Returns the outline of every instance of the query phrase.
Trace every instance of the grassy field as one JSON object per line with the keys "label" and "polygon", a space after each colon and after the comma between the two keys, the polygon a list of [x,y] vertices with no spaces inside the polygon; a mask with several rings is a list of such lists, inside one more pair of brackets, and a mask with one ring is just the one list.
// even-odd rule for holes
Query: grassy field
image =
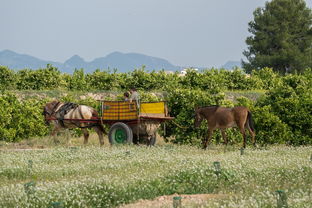
{"label": "grassy field", "polygon": [[[265,149],[257,149],[247,148],[242,156],[238,147],[213,146],[210,150],[202,150],[195,147],[164,144],[149,148],[144,146],[106,146],[102,148],[93,145],[87,146],[57,147],[32,150],[21,150],[6,148],[0,149],[0,207],[113,207],[133,202],[139,199],[152,199],[159,196],[174,194],[196,194],[205,193],[224,194],[229,197],[208,200],[200,205],[202,207],[276,207],[277,201],[276,190],[284,190],[288,198],[287,202],[289,207],[312,207],[312,147],[299,147],[271,146]],[[213,164],[215,161],[219,161],[222,169],[217,172]],[[193,208],[199,206],[194,204]]]}

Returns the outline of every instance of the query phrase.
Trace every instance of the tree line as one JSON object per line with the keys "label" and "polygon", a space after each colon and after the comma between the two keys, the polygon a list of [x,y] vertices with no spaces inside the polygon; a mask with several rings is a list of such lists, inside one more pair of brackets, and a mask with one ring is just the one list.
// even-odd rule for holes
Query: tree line
{"label": "tree line", "polygon": [[[142,101],[150,101],[163,100],[167,101],[171,116],[175,117],[175,121],[179,126],[170,122],[166,124],[166,131],[160,130],[160,134],[167,138],[174,138],[171,142],[198,145],[207,130],[204,122],[198,130],[194,128],[193,119],[194,108],[199,106],[216,105],[231,107],[238,105],[247,106],[253,114],[256,128],[257,142],[261,144],[285,143],[295,145],[312,144],[312,70],[308,69],[300,74],[291,74],[282,76],[269,68],[253,71],[250,76],[238,69],[231,72],[224,70],[205,70],[198,72],[190,69],[185,76],[180,76],[176,73],[167,75],[164,71],[147,73],[143,68],[127,73],[119,73],[99,70],[87,75],[81,70],[76,70],[72,75],[60,73],[56,68],[49,66],[47,68],[38,70],[25,70],[21,72],[15,72],[4,67],[0,68],[0,80],[2,92],[0,99],[0,140],[14,142],[29,138],[48,135],[49,129],[44,122],[42,114],[42,108],[44,104],[54,98],[27,97],[23,99],[17,97],[13,90],[44,90],[58,89],[70,91],[75,93],[79,90],[89,91],[93,89],[97,91],[111,90],[117,93],[117,98],[122,96],[123,90],[133,86],[137,87],[141,95]],[[98,109],[98,102],[91,98],[80,100],[78,96],[67,95],[60,98],[61,101],[85,104]],[[231,139],[230,142],[235,143],[241,142],[241,135],[231,128],[227,133]],[[248,93],[252,89],[260,89],[261,95],[259,99],[250,99],[243,93]],[[230,99],[225,95],[233,90],[239,90],[243,95],[235,99]],[[213,138],[218,139],[221,135],[216,133]],[[74,132],[79,135],[79,131]],[[183,125],[185,128],[178,127]]]}
{"label": "tree line", "polygon": [[[15,71],[4,66],[0,66],[0,90],[51,90],[88,91],[92,90],[109,91],[127,90],[134,87],[140,90],[161,90],[166,91],[175,88],[181,88],[207,90],[211,92],[217,92],[221,90],[265,90],[270,89],[279,83],[283,76],[269,68],[264,68],[260,70],[253,70],[251,74],[247,74],[242,70],[237,68],[231,71],[227,70],[209,69],[202,70],[198,72],[192,69],[187,69],[187,74],[182,76],[179,72],[169,73],[163,70],[148,72],[143,67],[127,73],[117,73],[117,71],[103,70],[97,70],[89,74],[84,73],[84,69],[76,69],[72,74],[62,73],[56,68],[48,64],[47,67],[36,70],[26,69]],[[307,69],[302,73],[308,73],[312,71]]]}

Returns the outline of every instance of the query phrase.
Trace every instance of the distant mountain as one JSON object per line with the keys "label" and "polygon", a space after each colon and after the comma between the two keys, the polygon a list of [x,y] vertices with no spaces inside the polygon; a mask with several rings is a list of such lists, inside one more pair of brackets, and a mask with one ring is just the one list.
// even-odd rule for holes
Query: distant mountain
{"label": "distant mountain", "polygon": [[229,61],[227,62],[223,65],[219,68],[221,68],[230,70],[236,67],[241,68],[242,66],[240,61]]}
{"label": "distant mountain", "polygon": [[18,70],[27,68],[32,69],[44,68],[47,64],[51,64],[56,67],[58,67],[60,71],[69,73],[73,73],[74,69],[84,68],[85,72],[89,73],[94,71],[96,69],[118,69],[118,72],[128,72],[133,70],[133,69],[142,67],[144,64],[147,70],[158,70],[162,69],[175,71],[180,69],[180,67],[173,65],[168,61],[164,59],[148,56],[142,54],[134,53],[128,53],[114,52],[104,57],[97,58],[90,62],[86,62],[84,59],[77,55],[75,55],[70,58],[63,63],[42,60],[32,56],[21,54],[19,54],[9,50],[5,50],[0,52],[0,65],[8,66],[11,70],[12,69]]}
{"label": "distant mountain", "polygon": [[153,69],[157,70],[161,69],[172,70],[178,70],[180,67],[175,66],[168,62],[167,60],[159,58],[148,56],[142,54],[134,53],[125,53],[115,52],[110,54],[105,57],[96,59],[91,62],[92,68],[116,68],[123,72],[126,71],[141,67],[143,65],[145,65],[147,69],[151,70]]}
{"label": "distant mountain", "polygon": [[73,56],[64,62],[63,67],[68,69],[73,68],[71,69],[80,68],[85,68],[87,67],[87,63],[84,60],[84,59],[77,55],[75,55]]}
{"label": "distant mountain", "polygon": [[56,62],[50,61],[46,61],[36,58],[32,56],[21,54],[19,54],[9,50],[4,50],[0,52],[0,65],[4,65],[9,67],[11,69],[22,69],[26,68],[37,69],[41,67],[46,67],[46,65],[50,63],[51,64],[56,67],[61,67],[62,64]]}

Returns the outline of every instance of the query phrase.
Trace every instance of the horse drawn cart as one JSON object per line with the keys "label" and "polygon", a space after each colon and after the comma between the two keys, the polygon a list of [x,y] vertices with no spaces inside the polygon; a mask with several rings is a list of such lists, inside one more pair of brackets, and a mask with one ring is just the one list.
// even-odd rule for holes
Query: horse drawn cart
{"label": "horse drawn cart", "polygon": [[110,129],[108,135],[109,141],[111,144],[134,143],[144,143],[150,145],[154,145],[156,141],[156,132],[162,122],[174,119],[168,115],[167,107],[165,102],[145,102],[138,104],[136,102],[118,101],[104,101],[100,100],[100,114],[92,108],[88,106],[75,104],[76,103],[64,103],[57,101],[50,102],[45,105],[43,114],[47,123],[53,123],[55,128],[51,131],[53,136],[62,128],[82,128],[84,135],[84,143],[87,144],[89,135],[87,128],[93,128],[97,133],[99,137],[100,143],[102,146],[104,143],[103,136],[104,130],[103,125],[109,125]]}
{"label": "horse drawn cart", "polygon": [[110,126],[108,135],[109,141],[112,144],[133,143],[137,144],[142,143],[150,145],[154,145],[156,141],[156,132],[162,122],[173,119],[173,117],[170,117],[168,113],[166,102],[143,102],[139,104],[135,102],[119,101],[100,101],[101,107],[100,117],[102,124],[107,124]]}

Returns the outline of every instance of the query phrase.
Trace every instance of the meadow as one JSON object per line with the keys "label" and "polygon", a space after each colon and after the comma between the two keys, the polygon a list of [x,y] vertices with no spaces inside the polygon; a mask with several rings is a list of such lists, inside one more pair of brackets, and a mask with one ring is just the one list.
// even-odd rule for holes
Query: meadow
{"label": "meadow", "polygon": [[[146,72],[143,68],[127,73],[105,70],[97,70],[91,74],[85,74],[82,68],[70,74],[63,73],[48,64],[47,68],[36,70],[27,69],[16,72],[5,67],[0,67],[0,207],[91,207],[118,207],[144,199],[154,199],[161,196],[193,194],[213,194],[225,197],[216,197],[192,204],[182,198],[182,206],[190,207],[276,207],[286,203],[288,207],[312,207],[312,116],[311,112],[312,102],[312,74],[310,68],[301,74],[281,75],[268,68],[253,72],[248,76],[240,69],[232,71],[209,69],[199,72],[189,69],[185,76],[181,76],[177,73],[167,74],[164,70],[159,72]],[[163,142],[151,147],[132,145],[110,146],[107,140],[104,147],[100,148],[97,138],[92,138],[90,145],[82,146],[81,131],[77,129],[62,135],[57,146],[48,135],[51,130],[45,123],[42,114],[43,106],[48,102],[55,99],[65,102],[73,102],[91,106],[99,110],[98,99],[121,100],[123,92],[134,86],[138,88],[142,101],[166,100],[171,116],[175,117],[174,122],[166,122],[166,132],[163,127],[159,128],[158,134],[163,137]],[[193,112],[196,106],[218,105],[227,107],[246,106],[251,110],[254,118],[258,148],[248,147],[241,156],[240,147],[243,138],[236,129],[226,131],[230,141],[230,146],[215,145],[207,150],[200,149],[201,139],[207,131],[204,121],[200,128],[194,128]],[[278,201],[278,193],[285,193],[288,200]],[[212,141],[219,139],[221,133],[215,133]],[[214,166],[215,162],[220,162],[220,169]]]}
{"label": "meadow", "polygon": [[[287,196],[287,203],[289,207],[311,207],[312,191],[312,146],[291,147],[282,145],[270,146],[263,148],[254,148],[249,147],[241,154],[238,146],[213,145],[209,150],[203,150],[193,146],[184,145],[162,144],[153,147],[139,146],[135,145],[107,146],[101,148],[96,145],[82,146],[57,146],[44,149],[22,150],[3,148],[0,151],[0,207],[115,207],[134,202],[140,199],[152,199],[163,195],[178,194],[192,194],[209,193],[225,195],[227,197],[211,199],[199,204],[189,204],[188,207],[277,207],[277,190],[283,190]],[[220,162],[220,169],[216,169],[214,165],[216,161]]]}

